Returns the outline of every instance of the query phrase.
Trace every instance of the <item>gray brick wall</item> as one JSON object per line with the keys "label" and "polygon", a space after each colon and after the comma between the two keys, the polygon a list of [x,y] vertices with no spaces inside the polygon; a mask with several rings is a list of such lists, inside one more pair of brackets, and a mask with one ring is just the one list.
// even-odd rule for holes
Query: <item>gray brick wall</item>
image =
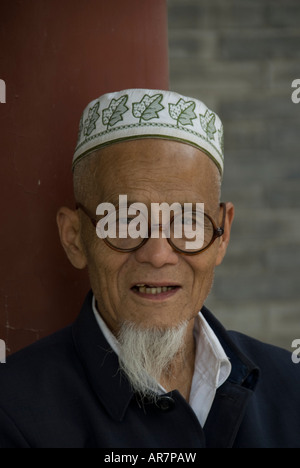
{"label": "gray brick wall", "polygon": [[225,171],[222,198],[234,202],[236,209],[236,216],[233,228],[231,244],[223,265],[217,268],[214,287],[207,304],[227,327],[239,330],[258,338],[290,349],[292,340],[300,337],[300,104],[293,104],[291,98],[293,80],[300,77],[300,0],[169,0],[170,89],[200,98],[221,116],[225,129]]}

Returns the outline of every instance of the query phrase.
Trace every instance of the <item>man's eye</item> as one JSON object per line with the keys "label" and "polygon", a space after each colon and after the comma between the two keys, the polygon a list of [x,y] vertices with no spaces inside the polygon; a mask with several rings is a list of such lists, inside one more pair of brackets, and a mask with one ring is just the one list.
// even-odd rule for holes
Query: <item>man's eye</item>
{"label": "man's eye", "polygon": [[198,218],[196,214],[185,214],[182,218],[182,222],[184,225],[191,226],[195,225],[198,222]]}
{"label": "man's eye", "polygon": [[192,217],[183,217],[183,220],[182,221],[184,225],[194,225],[196,222],[196,218]]}

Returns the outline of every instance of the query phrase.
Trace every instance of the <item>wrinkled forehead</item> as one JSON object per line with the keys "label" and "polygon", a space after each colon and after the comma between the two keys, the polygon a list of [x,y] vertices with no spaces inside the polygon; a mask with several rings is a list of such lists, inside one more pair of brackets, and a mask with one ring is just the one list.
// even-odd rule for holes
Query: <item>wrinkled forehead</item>
{"label": "wrinkled forehead", "polygon": [[[122,142],[101,149],[91,154],[90,158],[86,158],[86,170],[82,177],[88,184],[89,198],[115,202],[120,194],[126,194],[131,201],[155,201],[159,202],[166,201],[188,201],[193,202],[202,201],[218,189],[218,183],[220,176],[218,169],[208,156],[194,147],[179,142],[157,139],[146,139],[142,140]],[[75,173],[80,167],[84,162],[83,160],[76,168]]]}

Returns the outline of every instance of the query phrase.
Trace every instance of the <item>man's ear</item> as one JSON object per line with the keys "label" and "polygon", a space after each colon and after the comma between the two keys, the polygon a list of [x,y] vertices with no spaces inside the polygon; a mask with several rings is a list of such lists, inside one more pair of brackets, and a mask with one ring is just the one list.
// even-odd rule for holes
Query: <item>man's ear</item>
{"label": "man's ear", "polygon": [[226,205],[226,213],[224,229],[224,233],[220,238],[220,244],[219,244],[217,256],[216,261],[216,266],[220,265],[221,264],[226,253],[226,252],[230,239],[231,228],[234,217],[234,206],[231,202],[227,202]]}
{"label": "man's ear", "polygon": [[61,207],[58,211],[56,218],[60,237],[61,243],[66,253],[68,258],[74,267],[79,269],[83,269],[87,264],[87,260],[82,247],[80,236],[80,220],[77,212],[65,207]]}

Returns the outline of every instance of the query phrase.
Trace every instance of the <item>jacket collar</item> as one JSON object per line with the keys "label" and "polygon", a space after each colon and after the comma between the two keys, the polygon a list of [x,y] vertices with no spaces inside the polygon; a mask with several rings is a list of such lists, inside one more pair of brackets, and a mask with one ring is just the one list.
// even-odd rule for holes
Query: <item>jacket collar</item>
{"label": "jacket collar", "polygon": [[223,326],[204,305],[201,311],[207,321],[214,331],[222,346],[232,365],[231,372],[228,379],[231,383],[236,384],[254,391],[256,386],[260,372],[258,367],[237,347]]}
{"label": "jacket collar", "polygon": [[204,427],[206,439],[206,447],[211,448],[229,448],[233,446],[238,431],[242,422],[248,403],[252,396],[257,383],[260,371],[256,365],[238,348],[230,337],[228,332],[224,328],[204,306],[202,312],[208,322],[214,330],[224,350],[231,362],[232,368],[230,375],[223,385],[217,389],[214,401]]}
{"label": "jacket collar", "polygon": [[[72,326],[73,340],[80,360],[86,373],[90,384],[101,402],[113,419],[120,421],[123,419],[129,404],[134,394],[127,379],[119,370],[118,358],[109,345],[103,335],[94,316],[92,309],[92,291],[90,291],[85,300],[80,313],[77,319]],[[253,390],[257,381],[258,373],[258,369],[238,348],[233,342],[224,328],[208,310],[204,306],[202,312],[205,318],[216,334],[232,364],[232,368],[231,373],[228,379],[230,385],[241,387],[245,389]]]}
{"label": "jacket collar", "polygon": [[73,339],[80,360],[86,373],[90,384],[101,402],[112,418],[118,421],[122,420],[125,414],[127,408],[134,394],[131,389],[130,384],[119,370],[118,358],[109,345],[103,335],[98,325],[92,310],[92,291],[90,291],[85,299],[80,313],[77,319],[72,326]]}

